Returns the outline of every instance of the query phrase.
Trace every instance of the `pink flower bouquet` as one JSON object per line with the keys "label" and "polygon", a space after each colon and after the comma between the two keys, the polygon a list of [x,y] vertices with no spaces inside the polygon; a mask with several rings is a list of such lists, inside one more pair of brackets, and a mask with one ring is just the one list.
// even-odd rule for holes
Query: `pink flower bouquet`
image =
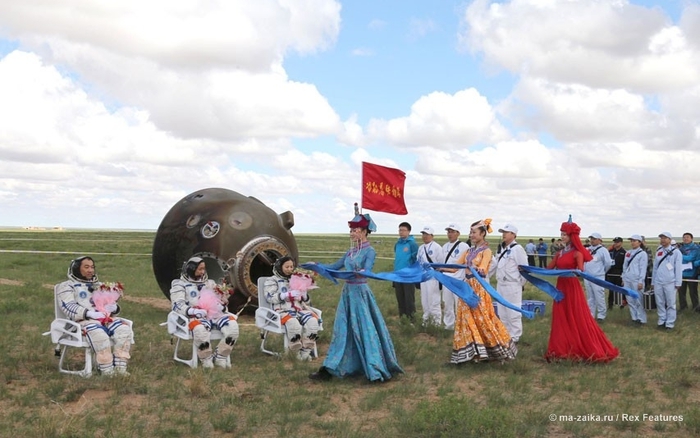
{"label": "pink flower bouquet", "polygon": [[113,320],[110,316],[111,312],[106,309],[112,304],[116,305],[117,301],[123,296],[123,287],[121,283],[117,282],[118,283],[101,283],[97,289],[93,293],[91,298],[96,310],[105,314],[107,316],[101,322],[104,324],[111,322]]}

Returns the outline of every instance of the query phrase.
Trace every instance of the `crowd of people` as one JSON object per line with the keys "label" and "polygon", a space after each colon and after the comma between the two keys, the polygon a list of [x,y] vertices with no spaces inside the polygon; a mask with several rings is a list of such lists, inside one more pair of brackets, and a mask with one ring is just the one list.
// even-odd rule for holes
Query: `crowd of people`
{"label": "crowd of people", "polygon": [[[603,362],[615,359],[619,354],[600,327],[622,290],[621,307],[628,307],[632,325],[644,326],[648,320],[643,296],[653,294],[656,304],[657,328],[669,331],[675,328],[678,312],[689,308],[700,312],[698,300],[698,273],[700,269],[700,246],[694,242],[692,233],[685,233],[678,244],[667,231],[659,233],[659,246],[653,252],[642,235],[634,234],[629,237],[629,249],[624,249],[624,239],[616,236],[609,247],[604,246],[601,234],[593,232],[581,243],[580,227],[570,219],[561,224],[561,237],[548,243],[532,239],[523,247],[517,242],[518,228],[512,223],[497,229],[501,236],[493,252],[486,237],[493,232],[489,218],[472,223],[467,241],[460,240],[461,226],[451,222],[445,229],[448,240],[444,245],[437,244],[432,226],[422,227],[420,247],[413,238],[409,222],[399,223],[399,237],[394,246],[394,271],[391,275],[400,317],[416,323],[416,287],[421,291],[422,323],[454,331],[450,363],[457,365],[469,362],[496,361],[501,363],[515,359],[523,332],[521,304],[524,287],[531,274],[551,272],[558,275],[546,359]],[[373,271],[376,253],[367,237],[377,228],[369,214],[357,214],[348,223],[353,246],[337,261],[327,265],[311,263],[304,266],[344,280],[327,354],[321,367],[308,377],[317,381],[363,374],[369,381],[385,381],[403,371],[397,359],[390,333],[366,279]],[[95,292],[100,287],[93,258],[81,257],[70,262],[67,280],[57,285],[57,298],[64,313],[83,327],[83,331],[95,353],[98,369],[105,375],[126,375],[133,330],[118,316],[121,309],[116,302],[98,307]],[[183,264],[180,277],[172,281],[170,296],[173,311],[187,318],[202,368],[231,367],[229,358],[239,336],[237,316],[229,313],[225,303],[205,294],[217,286],[208,279],[204,259],[193,256]],[[313,360],[320,320],[309,305],[308,293],[291,283],[297,267],[292,257],[280,257],[274,264],[272,276],[264,283],[264,295],[284,324],[290,352],[300,360]],[[417,266],[421,269],[419,277],[404,281],[398,273],[409,272]],[[224,335],[216,347],[211,345],[210,334],[214,328]],[[477,297],[476,305],[459,298],[465,289]],[[583,289],[574,272],[584,274]],[[495,290],[487,281],[495,277]]]}
{"label": "crowd of people", "polygon": [[[434,229],[427,225],[421,230],[422,246],[409,245],[411,225],[405,222],[399,225],[400,238],[395,246],[395,270],[417,261],[422,265],[440,263],[452,266],[435,268],[468,283],[480,299],[478,307],[470,308],[450,290],[434,278],[427,278],[419,284],[423,323],[441,326],[454,332],[452,363],[489,360],[506,361],[515,357],[522,332],[522,314],[498,303],[496,318],[489,295],[470,273],[453,265],[472,266],[484,278],[496,277],[497,292],[513,305],[521,306],[525,280],[521,272],[524,266],[561,270],[576,270],[588,274],[582,289],[578,278],[562,275],[556,282],[564,298],[554,301],[551,334],[546,356],[548,360],[568,359],[598,362],[613,360],[619,353],[600,328],[611,308],[619,301],[621,309],[628,306],[632,325],[643,326],[648,322],[644,297],[650,295],[656,304],[658,329],[674,330],[678,311],[689,308],[686,294],[690,294],[690,308],[700,312],[698,305],[698,275],[700,268],[700,245],[694,243],[692,233],[684,233],[682,243],[676,243],[669,232],[659,233],[659,247],[653,252],[642,235],[634,234],[628,238],[629,248],[625,250],[623,237],[614,237],[610,246],[604,246],[601,233],[593,232],[581,243],[579,226],[570,221],[563,223],[561,237],[546,244],[543,238],[530,239],[524,247],[516,242],[518,228],[509,223],[497,231],[503,235],[494,255],[484,239],[490,231],[490,219],[475,222],[470,229],[470,243],[460,241],[460,225],[451,223],[445,229],[449,241],[442,246],[436,243]],[[401,296],[396,285],[400,316],[414,317],[408,309],[415,309],[413,284],[404,283]],[[634,293],[621,295],[614,285]]]}

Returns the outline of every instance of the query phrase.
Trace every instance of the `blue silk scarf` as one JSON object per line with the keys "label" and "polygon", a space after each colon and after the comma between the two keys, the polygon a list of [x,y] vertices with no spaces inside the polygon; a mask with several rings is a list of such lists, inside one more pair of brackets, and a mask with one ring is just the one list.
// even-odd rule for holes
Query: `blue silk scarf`
{"label": "blue silk scarf", "polygon": [[638,299],[639,295],[636,291],[613,284],[576,269],[555,270],[547,269],[524,265],[520,265],[521,275],[539,289],[551,296],[557,302],[563,298],[563,294],[553,285],[547,281],[533,276],[533,274],[548,276],[553,276],[572,277],[577,276],[608,289],[632,298]]}
{"label": "blue silk scarf", "polygon": [[469,269],[485,290],[494,300],[508,308],[519,312],[530,319],[534,318],[534,313],[518,307],[507,301],[484,279],[473,269],[464,265],[444,264],[420,264],[416,262],[410,266],[396,271],[377,273],[362,271],[344,271],[327,269],[322,266],[312,263],[305,263],[299,267],[313,271],[337,284],[337,279],[346,280],[352,280],[359,276],[378,280],[405,283],[416,283],[436,279],[466,303],[469,307],[474,308],[478,307],[480,299],[468,283],[439,272],[435,268]]}

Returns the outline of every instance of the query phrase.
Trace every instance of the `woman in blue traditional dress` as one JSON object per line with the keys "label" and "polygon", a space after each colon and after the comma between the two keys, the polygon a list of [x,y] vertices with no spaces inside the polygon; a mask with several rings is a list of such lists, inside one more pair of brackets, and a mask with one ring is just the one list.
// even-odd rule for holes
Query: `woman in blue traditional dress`
{"label": "woman in blue traditional dress", "polygon": [[[384,381],[403,371],[397,360],[390,334],[366,278],[358,275],[344,284],[335,317],[332,337],[328,352],[322,366],[317,372],[310,374],[310,378],[316,380],[329,380],[334,376],[339,378],[363,374],[369,381]],[[337,270],[343,268],[347,271],[364,271],[371,272],[375,262],[376,253],[367,238],[372,231],[376,231],[376,226],[368,214],[361,215],[356,212],[355,218],[349,222],[350,235],[353,246],[345,255],[333,264],[321,266],[327,269]]]}

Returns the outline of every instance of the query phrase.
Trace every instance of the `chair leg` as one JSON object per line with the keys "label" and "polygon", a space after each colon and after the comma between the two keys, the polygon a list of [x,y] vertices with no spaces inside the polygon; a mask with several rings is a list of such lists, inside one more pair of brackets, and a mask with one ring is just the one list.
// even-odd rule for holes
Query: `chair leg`
{"label": "chair leg", "polygon": [[63,366],[67,346],[63,345],[64,346],[60,346],[59,365],[58,363],[59,371],[59,372],[64,373],[70,373],[70,371],[69,370],[65,370]]}
{"label": "chair leg", "polygon": [[174,361],[178,362],[183,363],[191,367],[191,359],[183,359],[179,357],[179,350],[181,339],[177,336],[176,339],[173,356]]}
{"label": "chair leg", "polygon": [[[281,355],[280,353],[269,350],[266,349],[265,344],[267,337],[269,333],[268,331],[263,329],[262,331],[261,329],[261,344],[260,349],[263,353],[274,356],[280,357]],[[285,345],[286,343],[286,336],[285,338]]]}
{"label": "chair leg", "polygon": [[66,347],[65,345],[61,345],[60,347],[59,345],[58,356],[58,371],[63,372],[63,360],[66,356]]}
{"label": "chair leg", "polygon": [[180,340],[179,338],[176,338],[173,357],[174,361],[178,361],[180,360],[178,356],[178,351]]}
{"label": "chair leg", "polygon": [[176,341],[175,344],[173,357],[174,361],[182,363],[187,365],[193,368],[197,368],[198,362],[198,358],[196,354],[196,348],[192,340],[192,356],[188,359],[184,359],[179,357],[179,351],[180,343],[182,339],[178,337],[175,337]]}
{"label": "chair leg", "polygon": [[91,377],[92,373],[92,351],[89,347],[85,348],[85,365],[83,369],[79,371],[69,370],[64,367],[64,363],[66,356],[68,346],[62,344],[57,351],[59,351],[59,365],[58,363],[59,372],[64,374],[77,375],[82,377],[87,378]]}

